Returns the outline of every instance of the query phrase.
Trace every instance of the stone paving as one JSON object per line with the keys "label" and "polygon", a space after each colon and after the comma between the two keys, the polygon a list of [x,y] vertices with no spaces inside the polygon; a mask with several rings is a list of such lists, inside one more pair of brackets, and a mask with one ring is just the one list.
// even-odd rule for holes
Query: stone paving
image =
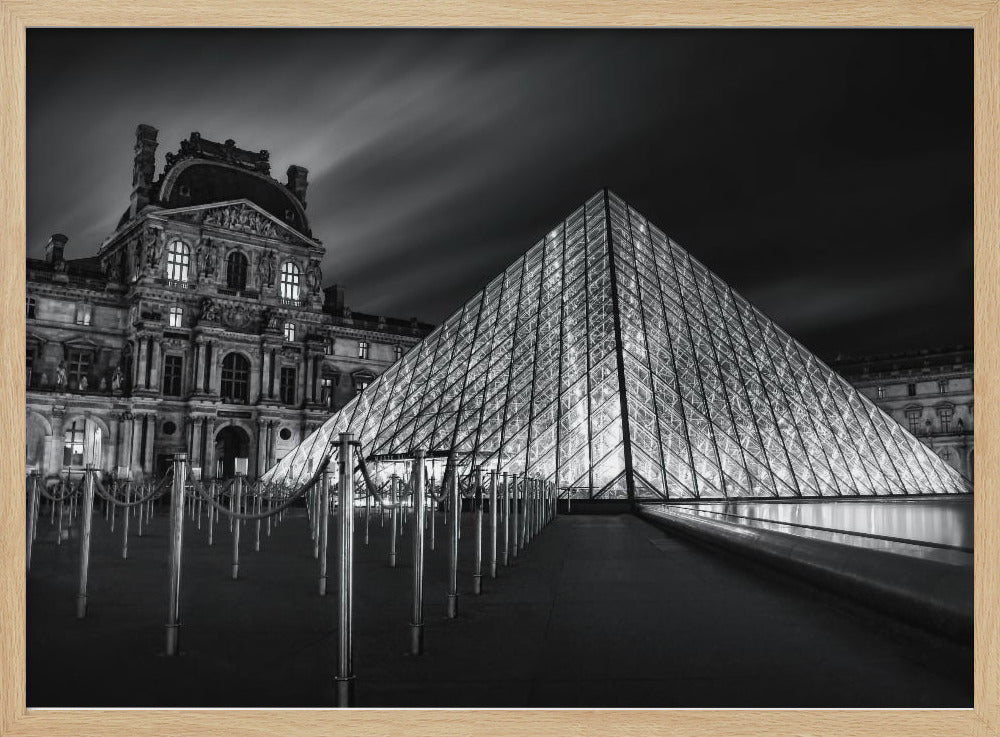
{"label": "stone paving", "polygon": [[[363,523],[358,523],[354,657],[359,707],[970,707],[972,703],[972,652],[780,576],[672,538],[633,515],[560,515],[494,582],[485,577],[482,596],[472,596],[472,514],[463,515],[460,618],[446,620],[447,528],[438,517],[436,551],[428,551],[425,591],[426,653],[408,656],[412,543],[408,531],[400,537],[398,568],[387,568],[388,528],[373,518],[370,545],[362,545]],[[88,617],[75,619],[77,532],[59,548],[44,509],[28,582],[27,706],[325,707],[333,702],[335,599],[317,596],[316,567],[303,510],[294,510],[253,552],[253,523],[243,529],[240,580],[230,580],[231,537],[224,522],[209,548],[205,521],[200,530],[187,518],[182,585],[181,657],[163,656],[166,601],[166,511],[163,507],[140,539],[132,524],[129,560],[120,560],[120,520],[113,537],[104,518],[95,513]]]}

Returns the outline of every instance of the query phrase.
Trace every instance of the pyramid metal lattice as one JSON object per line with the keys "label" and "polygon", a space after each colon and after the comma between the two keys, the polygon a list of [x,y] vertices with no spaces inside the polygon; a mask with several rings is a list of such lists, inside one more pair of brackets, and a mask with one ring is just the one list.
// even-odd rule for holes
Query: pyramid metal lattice
{"label": "pyramid metal lattice", "polygon": [[336,453],[334,444],[340,432],[354,432],[366,455],[409,454],[414,449],[455,453],[460,464],[546,478],[576,497],[653,499],[848,496],[971,492],[970,483],[616,195],[603,190],[573,213],[268,472],[266,479],[292,481],[309,473],[323,456]]}

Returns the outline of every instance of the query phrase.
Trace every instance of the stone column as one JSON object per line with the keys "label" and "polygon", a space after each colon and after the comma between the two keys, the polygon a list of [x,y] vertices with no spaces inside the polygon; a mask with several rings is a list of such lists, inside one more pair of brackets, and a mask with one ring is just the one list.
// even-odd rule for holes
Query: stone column
{"label": "stone column", "polygon": [[256,450],[255,467],[257,477],[260,477],[266,470],[266,421],[262,419],[258,418],[256,424],[257,428],[256,437]]}
{"label": "stone column", "polygon": [[147,388],[148,384],[146,380],[146,374],[148,358],[148,342],[146,336],[139,337],[139,346],[137,364],[137,377],[134,386],[138,388]]}
{"label": "stone column", "polygon": [[131,443],[130,443],[128,459],[129,459],[128,466],[132,471],[141,470],[141,457],[140,459],[141,445],[142,415],[134,413],[132,421]]}
{"label": "stone column", "polygon": [[202,464],[202,455],[201,451],[202,445],[203,422],[201,417],[197,417],[192,419],[192,430],[190,454],[189,454],[191,465],[202,468],[203,477],[208,477]]}
{"label": "stone column", "polygon": [[322,360],[320,356],[313,356],[313,368],[311,392],[311,398],[314,403],[319,400],[319,385]]}
{"label": "stone column", "polygon": [[151,347],[150,345],[151,354],[150,358],[152,366],[151,371],[150,388],[160,391],[160,369],[162,362],[162,342],[158,339],[150,338]]}
{"label": "stone column", "polygon": [[202,474],[208,473],[213,479],[216,475],[215,440],[215,426],[216,422],[215,418],[207,418],[204,439],[205,451],[202,460]]}
{"label": "stone column", "polygon": [[310,358],[308,350],[304,350],[303,355],[302,368],[301,375],[298,382],[299,386],[299,391],[300,403],[305,406],[310,400]]}
{"label": "stone column", "polygon": [[195,344],[193,367],[193,380],[191,384],[192,392],[196,394],[201,392],[204,373],[204,346],[202,341],[198,340]]}
{"label": "stone column", "polygon": [[260,387],[260,400],[269,399],[271,395],[270,386],[270,376],[271,356],[270,352],[266,347],[262,347],[261,378]]}
{"label": "stone column", "polygon": [[146,439],[145,455],[143,463],[145,471],[151,475],[155,475],[154,455],[155,429],[157,418],[156,414],[147,414],[145,423]]}
{"label": "stone column", "polygon": [[209,385],[206,389],[206,392],[212,394],[219,394],[219,370],[221,362],[218,347],[218,341],[213,341],[212,346],[212,351],[209,378]]}
{"label": "stone column", "polygon": [[276,436],[277,432],[277,423],[273,421],[269,421],[267,425],[267,469],[274,465]]}
{"label": "stone column", "polygon": [[58,473],[62,468],[62,458],[64,442],[64,425],[65,409],[61,407],[59,408],[54,408],[52,412],[52,439],[48,461],[48,468],[50,473]]}

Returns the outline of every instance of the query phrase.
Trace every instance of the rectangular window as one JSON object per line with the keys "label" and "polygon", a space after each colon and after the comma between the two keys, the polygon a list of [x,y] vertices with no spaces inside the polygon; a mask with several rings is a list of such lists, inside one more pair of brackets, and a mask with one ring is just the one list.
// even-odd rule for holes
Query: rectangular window
{"label": "rectangular window", "polygon": [[885,388],[881,386],[878,386],[876,390],[878,400],[879,399],[884,399],[885,395]]}
{"label": "rectangular window", "polygon": [[92,309],[91,305],[83,303],[77,303],[75,319],[76,324],[88,326],[91,324],[92,314]]}
{"label": "rectangular window", "polygon": [[183,327],[183,308],[179,306],[173,306],[169,307],[168,320],[169,327],[174,328],[179,328]]}
{"label": "rectangular window", "polygon": [[334,355],[335,343],[333,338],[327,338],[324,345],[324,350],[326,355]]}
{"label": "rectangular window", "polygon": [[359,394],[363,392],[371,382],[370,378],[357,378],[354,383],[355,383],[356,394]]}
{"label": "rectangular window", "polygon": [[938,381],[938,386],[939,394],[945,394],[948,392],[949,384],[948,379]]}
{"label": "rectangular window", "polygon": [[280,391],[281,401],[287,405],[294,405],[296,401],[296,369],[293,367],[282,367],[280,374]]}
{"label": "rectangular window", "polygon": [[910,433],[916,435],[919,430],[919,422],[921,411],[919,410],[909,410],[906,412],[907,424]]}
{"label": "rectangular window", "polygon": [[31,387],[32,385],[32,380],[33,366],[36,356],[36,349],[29,347],[26,352],[26,386]]}
{"label": "rectangular window", "polygon": [[37,303],[35,297],[26,297],[26,315],[28,319],[32,319],[36,317],[36,313]]}
{"label": "rectangular window", "polygon": [[366,341],[359,341],[358,346],[358,357],[364,359],[369,359],[369,343]]}
{"label": "rectangular window", "polygon": [[916,385],[915,383],[908,383],[907,386],[907,396],[916,396],[917,392]]}
{"label": "rectangular window", "polygon": [[332,410],[334,402],[334,380],[328,376],[321,379],[321,401],[324,406]]}
{"label": "rectangular window", "polygon": [[403,353],[403,348],[399,345],[394,345],[394,359],[397,361],[402,357]]}
{"label": "rectangular window", "polygon": [[295,339],[295,327],[294,323],[290,322],[284,322],[284,338],[286,341],[293,342]]}
{"label": "rectangular window", "polygon": [[67,372],[68,383],[70,389],[76,389],[85,390],[87,386],[92,360],[91,353],[87,351],[75,350],[71,350],[69,354]]}
{"label": "rectangular window", "polygon": [[183,359],[181,356],[169,355],[164,357],[163,384],[163,394],[166,396],[172,396],[176,397],[181,396],[182,390],[182,381]]}
{"label": "rectangular window", "polygon": [[64,443],[63,466],[82,466],[84,462],[84,425],[82,421],[74,421],[69,428],[65,429]]}
{"label": "rectangular window", "polygon": [[952,408],[941,408],[937,410],[941,426],[941,430],[943,433],[947,433],[951,432],[951,427],[953,412]]}

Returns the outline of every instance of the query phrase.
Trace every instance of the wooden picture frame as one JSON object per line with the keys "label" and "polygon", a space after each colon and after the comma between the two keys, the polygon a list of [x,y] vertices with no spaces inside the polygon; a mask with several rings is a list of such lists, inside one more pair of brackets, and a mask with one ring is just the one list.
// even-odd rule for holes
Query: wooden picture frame
{"label": "wooden picture frame", "polygon": [[[779,737],[786,735],[1000,735],[1000,541],[1000,496],[991,484],[1000,479],[995,442],[1000,416],[1000,352],[995,341],[1000,315],[1000,0],[874,3],[862,0],[766,3],[711,0],[630,2],[601,1],[520,3],[503,8],[463,2],[393,3],[299,1],[294,3],[213,0],[136,3],[89,3],[72,0],[0,0],[0,233],[2,237],[0,289],[4,330],[0,335],[2,376],[2,477],[0,543],[0,735],[133,735],[353,735],[397,734],[446,736],[475,734],[530,735],[690,735],[755,734]],[[975,511],[975,663],[974,708],[954,710],[476,710],[26,710],[24,494],[22,452],[25,431],[22,411],[25,334],[19,311],[25,288],[26,27],[278,26],[656,26],[965,27],[974,29],[975,151],[975,348],[978,415]]]}

